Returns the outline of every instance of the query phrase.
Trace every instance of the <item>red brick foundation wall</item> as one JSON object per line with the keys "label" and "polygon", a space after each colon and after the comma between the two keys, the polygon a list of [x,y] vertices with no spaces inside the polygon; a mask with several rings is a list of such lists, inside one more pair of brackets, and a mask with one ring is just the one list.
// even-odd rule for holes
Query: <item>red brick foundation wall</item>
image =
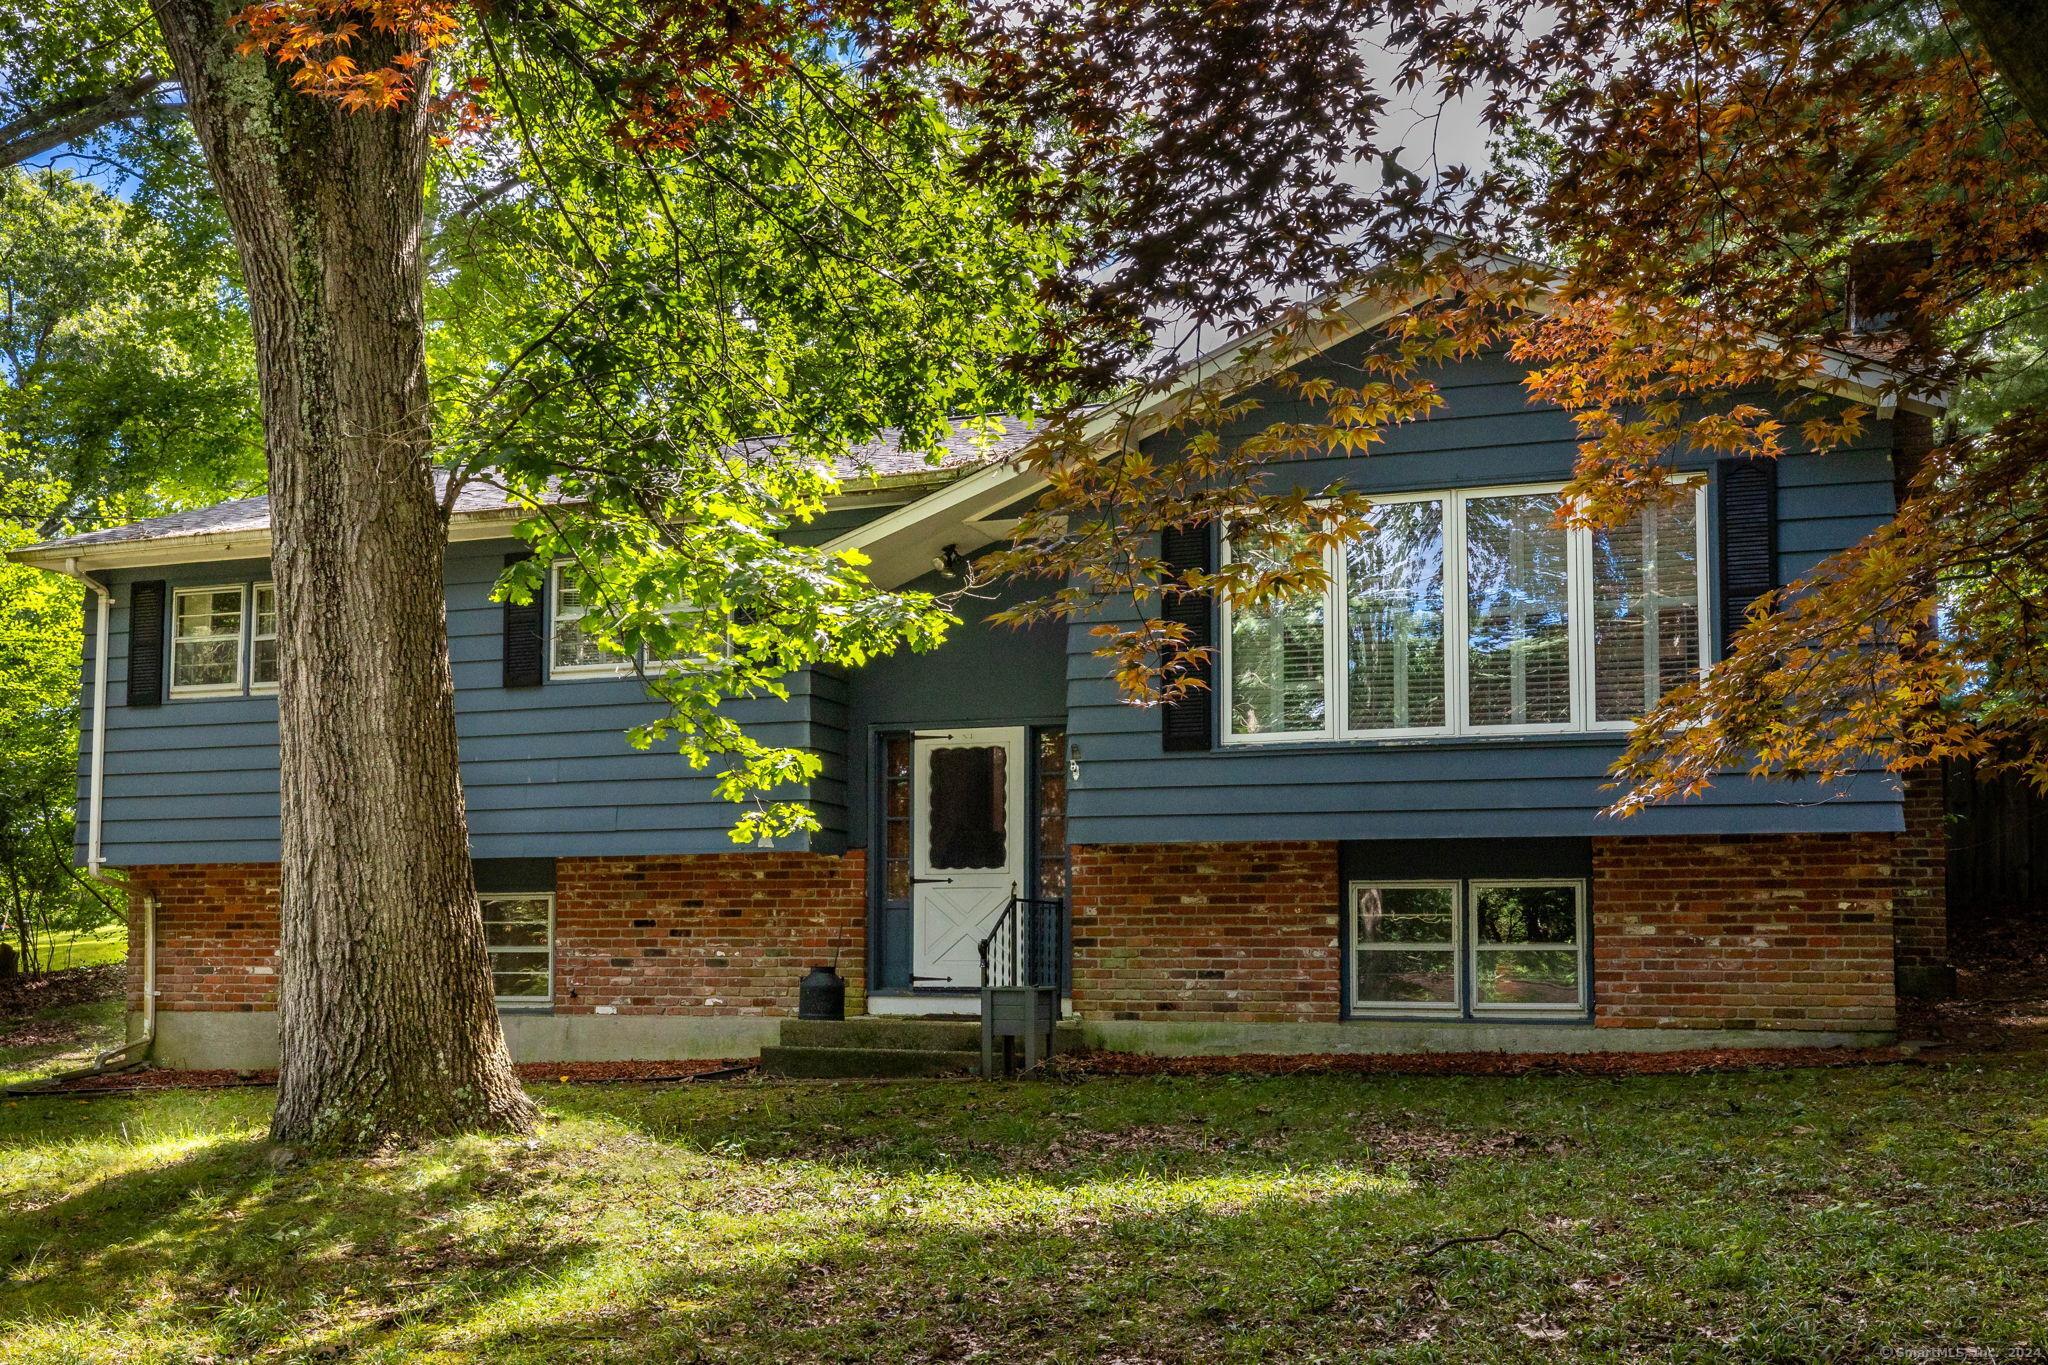
{"label": "red brick foundation wall", "polygon": [[[621,1014],[774,1015],[794,1012],[799,977],[811,964],[838,962],[853,1009],[860,1009],[865,957],[865,855],[747,852],[656,859],[630,858],[561,859],[556,866],[555,1010],[588,1014],[605,1005]],[[132,867],[128,993],[131,1008],[142,1008],[142,897],[157,896],[158,1009],[178,1011],[274,1009],[279,935],[278,869],[273,863]]]}
{"label": "red brick foundation wall", "polygon": [[1894,913],[1896,964],[1903,969],[1942,967],[1948,963],[1948,920],[1946,898],[1946,803],[1939,771],[1911,776],[1905,782],[1904,832],[1895,837],[1898,892]]}
{"label": "red brick foundation wall", "polygon": [[862,850],[840,856],[752,851],[661,859],[627,858],[562,859],[557,863],[555,1008],[558,1013],[590,1013],[605,1005],[622,1014],[714,1015],[793,1015],[799,979],[810,966],[834,962],[848,985],[849,1012],[863,1008],[867,884]]}
{"label": "red brick foundation wall", "polygon": [[[1895,905],[1899,911],[1899,955],[1939,952],[1940,827],[1909,813],[1908,834],[1615,838],[1596,839],[1593,894],[1595,1019],[1601,1026],[1853,1030],[1892,1028]],[[1076,846],[1073,850],[1074,1000],[1082,1012],[1102,1019],[1334,1023],[1342,1007],[1337,846],[1334,842]],[[775,1016],[793,1012],[801,973],[836,956],[854,1011],[863,1007],[867,886],[864,855],[745,852],[665,858],[562,859],[558,862],[555,1009],[567,1013]],[[135,895],[158,896],[159,1007],[168,1010],[267,1010],[275,1005],[278,872],[270,864],[130,868]],[[141,913],[131,916],[130,1002],[140,1008]]]}
{"label": "red brick foundation wall", "polygon": [[1337,910],[1337,844],[1333,842],[1080,845],[1072,848],[1073,993],[1076,1009],[1097,1018],[1253,1022],[1330,1022],[1340,1018],[1340,991]]}
{"label": "red brick foundation wall", "polygon": [[1891,1029],[1894,1023],[1892,919],[1897,849],[1890,834],[1596,838],[1593,888],[1595,1023],[1605,1026],[1854,1031]]}
{"label": "red brick foundation wall", "polygon": [[158,903],[156,916],[158,1009],[242,1011],[274,1009],[278,985],[277,960],[279,940],[278,869],[275,864],[170,865],[128,868],[131,903],[127,984],[130,1009],[142,1009],[144,897],[153,893]]}

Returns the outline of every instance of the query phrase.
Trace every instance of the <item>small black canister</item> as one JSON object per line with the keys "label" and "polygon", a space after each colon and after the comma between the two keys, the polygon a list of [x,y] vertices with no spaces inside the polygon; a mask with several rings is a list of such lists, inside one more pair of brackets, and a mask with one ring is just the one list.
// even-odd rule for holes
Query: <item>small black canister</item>
{"label": "small black canister", "polygon": [[800,982],[798,1018],[805,1020],[843,1020],[845,1015],[846,984],[837,974],[835,968],[828,966],[814,966]]}

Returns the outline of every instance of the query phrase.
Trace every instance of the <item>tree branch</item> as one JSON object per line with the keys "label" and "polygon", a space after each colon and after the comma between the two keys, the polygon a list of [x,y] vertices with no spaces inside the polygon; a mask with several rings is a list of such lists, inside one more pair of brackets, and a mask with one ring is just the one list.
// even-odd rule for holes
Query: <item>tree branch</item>
{"label": "tree branch", "polygon": [[120,86],[73,96],[25,112],[0,127],[0,167],[13,166],[88,135],[102,127],[156,111],[180,112],[184,104],[151,100],[152,96],[174,84],[169,76],[149,72]]}

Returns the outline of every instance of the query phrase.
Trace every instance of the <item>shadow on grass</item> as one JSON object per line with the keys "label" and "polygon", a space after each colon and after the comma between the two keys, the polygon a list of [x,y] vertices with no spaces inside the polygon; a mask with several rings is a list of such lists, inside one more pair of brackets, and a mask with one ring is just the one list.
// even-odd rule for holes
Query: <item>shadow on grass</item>
{"label": "shadow on grass", "polygon": [[[409,1172],[399,1157],[386,1162],[328,1161],[277,1171],[267,1139],[220,1139],[177,1159],[94,1179],[48,1202],[16,1201],[20,1211],[0,1223],[0,1325],[32,1323],[41,1335],[61,1341],[68,1326],[90,1327],[112,1306],[127,1310],[141,1300],[169,1333],[195,1332],[234,1353],[309,1343],[303,1328],[307,1308],[360,1300],[364,1311],[335,1319],[335,1342],[436,1313],[436,1296],[457,1295],[468,1309],[530,1276],[552,1273],[587,1251],[587,1244],[550,1221],[503,1216],[472,1225],[460,1215],[481,1203],[503,1203],[515,1211],[525,1191],[546,1181],[545,1172],[507,1163],[504,1153],[481,1143]],[[411,1293],[431,1285],[434,1296]]]}
{"label": "shadow on grass", "polygon": [[[113,1328],[128,1341],[157,1334],[194,1353],[318,1352],[326,1358],[396,1361],[450,1346],[474,1360],[954,1359],[985,1338],[1020,1351],[1101,1314],[1092,1284],[1154,1336],[1178,1321],[1196,1338],[1308,1292],[1334,1302],[1333,1229],[1375,1221],[1414,1192],[1407,1178],[1287,1151],[1284,1142],[1186,1114],[1184,1098],[1161,1095],[1077,1129],[1054,1092],[914,1088],[829,1090],[750,1086],[712,1092],[547,1090],[550,1112],[572,1122],[538,1144],[459,1142],[391,1161],[329,1162],[276,1172],[259,1137],[216,1138],[174,1160],[85,1180],[0,1226],[0,1323],[32,1323],[46,1341]],[[59,1116],[79,1143],[104,1142],[121,1109]],[[1188,1256],[1246,1262],[1222,1276],[1166,1264]],[[247,1124],[259,1117],[244,1100],[209,1112]],[[199,1134],[207,1122],[179,1107],[163,1117]],[[1285,1126],[1247,1100],[1245,1117]]]}
{"label": "shadow on grass", "polygon": [[[741,1234],[697,1242],[684,1253],[643,1264],[635,1285],[577,1313],[507,1323],[470,1341],[476,1359],[493,1361],[742,1362],[851,1361],[1192,1361],[1224,1358],[1226,1339],[1295,1338],[1315,1321],[1336,1328],[1349,1318],[1356,1283],[1374,1273],[1343,1249],[1342,1227],[1367,1227],[1385,1217],[1378,1197],[1346,1194],[1319,1201],[1273,1195],[1221,1211],[1194,1206],[1114,1213],[1076,1209],[1066,1217],[975,1226],[901,1212],[813,1214],[764,1245]],[[1398,1300],[1415,1278],[1378,1271],[1385,1300]],[[1556,1258],[1541,1256],[1528,1274],[1549,1273]],[[1308,1359],[1283,1349],[1263,1359]]]}
{"label": "shadow on grass", "polygon": [[[1883,1076],[1858,1084],[1772,1077],[1631,1082],[1402,1079],[1045,1085],[540,1087],[553,1123],[536,1142],[460,1140],[396,1158],[270,1169],[251,1092],[49,1111],[12,1124],[0,1158],[29,1151],[67,1174],[0,1224],[0,1333],[36,1332],[22,1359],[72,1358],[40,1346],[67,1331],[113,1343],[77,1358],[146,1358],[136,1343],[172,1342],[165,1356],[406,1362],[428,1357],[492,1362],[1116,1361],[1498,1359],[1857,1359],[1947,1321],[2042,1321],[2027,1247],[1961,1239],[1947,1230],[1963,1200],[2035,1179],[1995,1140],[1954,1174],[1885,1163],[1872,1138],[1916,1162],[1928,1144],[1928,1079]],[[1961,1078],[1976,1124],[2033,1114],[2037,1087]],[[94,1173],[93,1160],[119,1164],[131,1120],[171,1144],[150,1168]],[[1510,1225],[1536,1239],[1416,1255],[1418,1244]],[[1856,1316],[1896,1298],[1900,1320],[1877,1335]],[[1702,1327],[1717,1333],[1699,1356],[1662,1351]],[[2016,1340],[2023,1329],[1991,1326],[1975,1340]]]}
{"label": "shadow on grass", "polygon": [[671,1148],[727,1159],[798,1162],[881,1177],[921,1176],[944,1170],[974,1179],[1023,1177],[1055,1186],[1091,1181],[1101,1175],[1231,1173],[1250,1177],[1339,1162],[1370,1170],[1425,1169],[1477,1156],[1497,1159],[1558,1151],[1572,1141],[1550,1117],[1517,1112],[1518,1080],[1315,1079],[1163,1081],[1146,1079],[998,1085],[851,1083],[803,1085],[745,1083],[711,1088],[558,1089],[547,1094],[552,1113],[616,1124]]}

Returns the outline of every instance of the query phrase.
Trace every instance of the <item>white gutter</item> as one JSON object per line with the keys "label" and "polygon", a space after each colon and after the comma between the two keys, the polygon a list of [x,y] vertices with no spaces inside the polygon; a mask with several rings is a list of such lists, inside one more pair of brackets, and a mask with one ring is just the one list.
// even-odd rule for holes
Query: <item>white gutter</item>
{"label": "white gutter", "polygon": [[80,570],[77,557],[68,560],[64,571],[99,596],[93,660],[92,697],[92,734],[89,760],[88,831],[88,872],[94,879],[100,879],[104,860],[102,844],[106,722],[111,593],[105,585]]}

